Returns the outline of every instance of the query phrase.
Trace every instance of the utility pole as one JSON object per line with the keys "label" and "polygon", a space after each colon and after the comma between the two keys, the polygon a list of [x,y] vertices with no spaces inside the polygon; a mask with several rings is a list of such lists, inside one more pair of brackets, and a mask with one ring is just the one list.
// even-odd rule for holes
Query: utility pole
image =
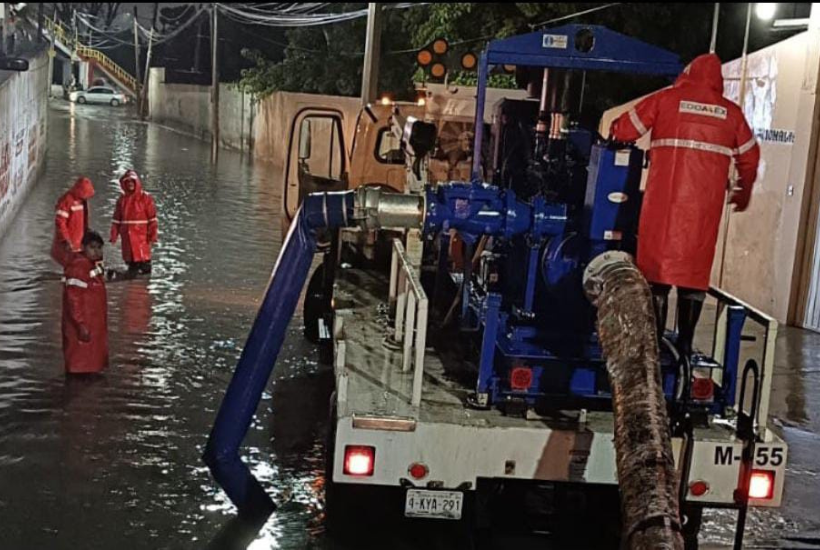
{"label": "utility pole", "polygon": [[[48,54],[49,58],[48,79],[48,97],[53,98],[52,86],[53,82],[54,64],[54,60],[56,55],[55,45],[56,35],[56,11],[53,16],[52,24],[50,30],[50,48]],[[64,85],[65,77],[61,70],[62,79]]]}
{"label": "utility pole", "polygon": [[382,23],[382,11],[381,6],[377,3],[368,3],[368,11],[367,30],[363,73],[361,95],[363,106],[373,102],[377,99],[378,89],[379,64],[380,56],[380,47]]}
{"label": "utility pole", "polygon": [[149,34],[148,48],[144,73],[143,74],[143,81],[140,91],[139,89],[140,97],[139,105],[140,111],[140,116],[141,120],[145,120],[148,108],[147,102],[148,98],[148,89],[150,69],[150,64],[152,55],[153,37],[154,31],[156,27],[158,12],[158,3],[155,2],[152,20],[152,25]]}
{"label": "utility pole", "polygon": [[39,43],[43,42],[44,37],[43,34],[44,12],[45,3],[38,3],[37,31],[37,42]]}
{"label": "utility pole", "polygon": [[212,9],[211,42],[212,40],[212,75],[211,98],[211,123],[212,145],[212,162],[216,162],[218,158],[219,142],[219,87],[218,44],[219,40],[218,29],[218,9],[216,4],[213,4]]}
{"label": "utility pole", "polygon": [[719,17],[720,3],[715,3],[714,10],[712,28],[712,33],[710,45],[710,53],[716,53],[716,45],[718,29]]}
{"label": "utility pole", "polygon": [[193,70],[197,73],[199,73],[201,64],[200,61],[201,57],[200,54],[201,50],[202,34],[203,23],[204,19],[200,16],[196,25],[197,31],[196,43],[194,57],[194,63]]}
{"label": "utility pole", "polygon": [[6,47],[7,37],[7,29],[8,7],[7,3],[0,3],[0,55],[4,55]]}
{"label": "utility pole", "polygon": [[142,113],[141,94],[140,95],[141,72],[140,54],[139,41],[138,16],[138,9],[136,5],[133,8],[133,24],[134,40],[135,62],[136,90],[135,90],[137,97],[137,107],[139,112]]}

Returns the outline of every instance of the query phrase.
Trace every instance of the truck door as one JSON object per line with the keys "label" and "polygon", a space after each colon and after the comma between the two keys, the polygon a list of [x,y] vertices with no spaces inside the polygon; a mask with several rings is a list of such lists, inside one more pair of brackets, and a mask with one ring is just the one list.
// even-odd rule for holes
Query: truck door
{"label": "truck door", "polygon": [[299,112],[293,122],[289,141],[284,198],[287,219],[292,221],[305,195],[315,192],[347,190],[347,161],[342,122],[344,117],[340,111],[308,108]]}

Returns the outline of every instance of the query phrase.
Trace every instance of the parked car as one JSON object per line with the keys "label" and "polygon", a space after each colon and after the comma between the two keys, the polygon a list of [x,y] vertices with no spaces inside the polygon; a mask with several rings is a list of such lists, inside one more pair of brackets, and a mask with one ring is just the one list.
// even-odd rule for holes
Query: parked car
{"label": "parked car", "polygon": [[123,94],[116,91],[114,89],[102,86],[96,86],[83,91],[74,91],[69,94],[69,101],[83,104],[87,103],[92,104],[109,104],[112,106],[118,106],[127,103],[127,97]]}

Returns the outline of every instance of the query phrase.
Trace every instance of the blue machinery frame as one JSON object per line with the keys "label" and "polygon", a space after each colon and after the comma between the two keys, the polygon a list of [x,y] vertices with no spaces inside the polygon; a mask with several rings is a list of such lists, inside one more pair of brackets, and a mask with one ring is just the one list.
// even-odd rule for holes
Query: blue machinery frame
{"label": "blue machinery frame", "polygon": [[[673,77],[679,75],[683,67],[676,54],[615,32],[601,26],[572,24],[543,31],[491,41],[480,57],[475,124],[474,152],[472,174],[473,180],[480,180],[482,159],[480,154],[484,130],[483,118],[486,100],[486,90],[490,67],[501,65],[524,66],[546,68],[605,71]],[[587,52],[580,42],[591,34],[593,46]]]}

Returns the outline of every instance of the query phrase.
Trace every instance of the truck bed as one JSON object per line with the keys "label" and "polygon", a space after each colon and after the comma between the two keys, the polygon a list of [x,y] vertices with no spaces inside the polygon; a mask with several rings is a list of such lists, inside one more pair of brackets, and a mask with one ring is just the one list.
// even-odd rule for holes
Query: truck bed
{"label": "truck bed", "polygon": [[[356,269],[341,269],[338,273],[334,299],[337,317],[335,326],[338,424],[337,449],[341,442],[389,446],[402,457],[368,483],[398,485],[409,464],[416,460],[434,463],[442,473],[445,488],[474,483],[478,477],[496,477],[617,484],[612,413],[589,411],[579,420],[577,413],[565,416],[528,418],[506,415],[496,409],[476,410],[465,405],[475,375],[459,363],[457,350],[426,347],[421,407],[411,406],[413,371],[402,372],[402,351],[387,341],[392,329],[388,314],[388,279],[379,272]],[[714,490],[697,500],[713,504],[730,505],[739,470],[742,445],[728,422],[717,422],[695,430],[696,443],[690,479],[709,479]],[[785,464],[785,444],[768,429],[764,440],[781,450],[783,462],[773,465],[779,471]],[[482,455],[481,459],[461,460],[456,468],[446,464],[448,457]],[[333,479],[346,482],[338,456]],[[681,439],[672,439],[676,460],[680,460]],[[379,419],[398,422],[397,426],[377,423]],[[783,474],[776,479],[781,489]]]}

